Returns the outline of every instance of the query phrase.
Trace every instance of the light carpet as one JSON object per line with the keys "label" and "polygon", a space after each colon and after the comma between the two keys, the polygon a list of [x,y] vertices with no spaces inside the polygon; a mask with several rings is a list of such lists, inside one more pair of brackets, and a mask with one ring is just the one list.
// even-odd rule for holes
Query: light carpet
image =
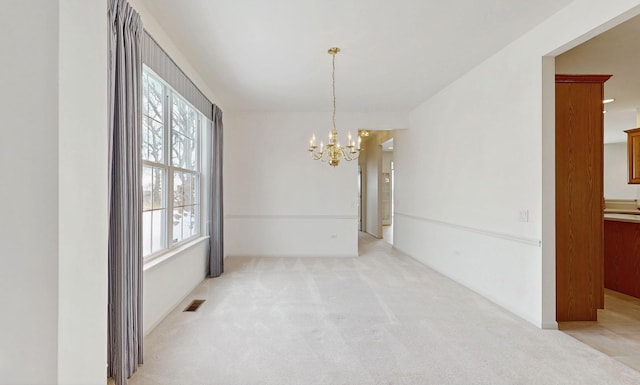
{"label": "light carpet", "polygon": [[[525,384],[640,384],[640,373],[557,330],[541,330],[418,262],[393,250],[386,242],[361,234],[360,245],[361,256],[356,258],[275,258],[233,257],[226,260],[226,271],[222,277],[205,281],[145,339],[145,363],[130,380],[130,385],[314,385]],[[196,313],[186,313],[181,311],[193,299],[207,299]]]}

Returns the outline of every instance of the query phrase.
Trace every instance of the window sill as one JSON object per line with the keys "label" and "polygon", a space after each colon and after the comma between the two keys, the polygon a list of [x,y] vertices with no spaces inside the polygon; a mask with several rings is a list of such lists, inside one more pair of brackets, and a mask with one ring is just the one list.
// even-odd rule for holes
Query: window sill
{"label": "window sill", "polygon": [[209,239],[209,236],[201,236],[185,243],[175,248],[169,250],[165,253],[158,255],[143,262],[143,272],[151,269],[162,264],[175,256],[184,252]]}

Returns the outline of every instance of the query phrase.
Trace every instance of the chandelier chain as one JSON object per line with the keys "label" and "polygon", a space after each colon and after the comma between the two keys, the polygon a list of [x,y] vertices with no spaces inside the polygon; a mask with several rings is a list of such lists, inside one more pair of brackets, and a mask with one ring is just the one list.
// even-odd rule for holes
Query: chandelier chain
{"label": "chandelier chain", "polygon": [[332,64],[332,80],[333,100],[333,114],[332,118],[333,126],[333,131],[335,132],[337,131],[336,126],[336,102],[335,81],[335,59],[336,55],[334,54],[333,53]]}

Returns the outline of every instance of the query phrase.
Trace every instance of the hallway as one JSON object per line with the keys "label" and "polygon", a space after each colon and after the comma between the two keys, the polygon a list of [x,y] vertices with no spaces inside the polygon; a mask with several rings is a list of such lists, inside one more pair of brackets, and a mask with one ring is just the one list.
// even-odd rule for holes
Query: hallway
{"label": "hallway", "polygon": [[[640,384],[640,373],[574,339],[561,331],[540,330],[476,294],[410,258],[395,251],[386,241],[360,234],[360,258],[270,258],[236,257],[226,259],[226,272],[222,277],[205,281],[145,339],[145,363],[130,380],[131,385],[195,384],[238,385],[283,385],[466,384]],[[194,298],[207,300],[196,313],[181,312]]]}

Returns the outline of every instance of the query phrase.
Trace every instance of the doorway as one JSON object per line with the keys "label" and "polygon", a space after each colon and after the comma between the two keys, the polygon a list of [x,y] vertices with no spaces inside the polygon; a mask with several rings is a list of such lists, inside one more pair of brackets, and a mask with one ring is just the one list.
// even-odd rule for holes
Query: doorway
{"label": "doorway", "polygon": [[[635,37],[640,29],[640,17],[637,16],[556,57],[554,65],[556,73],[591,74],[613,74],[611,80],[604,84],[604,100],[615,99],[613,103],[604,105],[604,160],[600,170],[603,176],[604,184],[603,192],[596,197],[601,203],[608,199],[626,199],[631,200],[640,198],[640,186],[627,185],[626,142],[625,130],[636,127],[640,124],[637,119],[640,105],[640,74],[637,70],[636,53],[640,47]],[[597,312],[597,318],[590,322],[559,322],[559,329],[598,350],[640,371],[640,358],[636,355],[629,355],[629,351],[638,351],[640,347],[640,337],[637,333],[640,323],[639,311],[640,307],[640,299],[607,289],[603,286],[603,304]],[[576,279],[588,279],[588,274],[584,273]],[[608,238],[604,237],[605,249]]]}
{"label": "doorway", "polygon": [[[555,73],[590,74],[610,74],[614,75],[604,85],[604,93],[600,101],[600,109],[606,113],[599,115],[603,117],[604,135],[600,132],[592,134],[591,140],[598,140],[603,143],[604,150],[600,148],[602,160],[596,171],[602,176],[603,185],[595,199],[601,204],[606,200],[634,200],[640,198],[640,186],[627,184],[626,145],[626,130],[637,127],[640,103],[640,74],[637,70],[637,66],[640,61],[640,45],[635,37],[640,30],[640,16],[636,16],[555,57]],[[585,273],[575,278],[586,279]],[[601,220],[597,225],[602,228],[603,224]],[[594,238],[595,232],[589,237]],[[612,102],[605,104],[605,100]]]}
{"label": "doorway", "polygon": [[359,135],[362,139],[363,150],[358,160],[359,168],[358,175],[359,207],[359,229],[379,239],[385,238],[385,232],[392,235],[391,227],[392,223],[393,195],[392,186],[391,163],[393,159],[393,139],[391,130],[360,130]]}
{"label": "doorway", "polygon": [[363,231],[363,198],[362,200],[363,194],[363,176],[362,169],[361,165],[358,165],[358,175],[357,179],[358,187],[358,198],[357,202],[358,208],[358,231]]}
{"label": "doorway", "polygon": [[382,218],[383,239],[388,243],[393,244],[393,211],[394,189],[394,177],[393,146],[394,140],[391,138],[382,143],[382,177],[380,182],[381,184]]}

